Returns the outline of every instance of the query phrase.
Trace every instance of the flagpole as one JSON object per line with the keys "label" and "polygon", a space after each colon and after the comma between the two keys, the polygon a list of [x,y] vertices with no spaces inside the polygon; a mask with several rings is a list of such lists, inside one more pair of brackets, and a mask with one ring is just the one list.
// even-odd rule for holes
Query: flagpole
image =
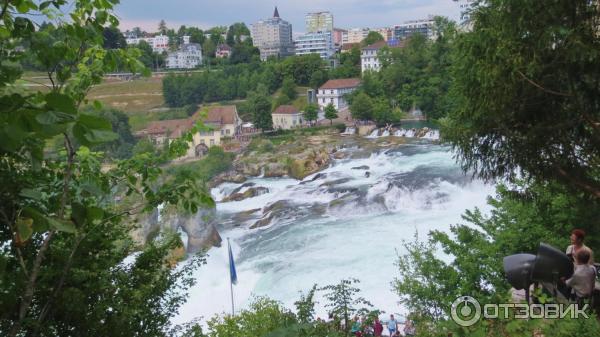
{"label": "flagpole", "polygon": [[[230,286],[231,300],[231,304],[232,316],[234,316],[235,315],[234,304],[233,285],[232,274],[231,275],[232,266],[232,262],[231,258],[228,258],[229,262],[230,278]],[[228,254],[232,253],[231,252],[231,249],[230,242],[229,238],[227,238],[228,244]]]}

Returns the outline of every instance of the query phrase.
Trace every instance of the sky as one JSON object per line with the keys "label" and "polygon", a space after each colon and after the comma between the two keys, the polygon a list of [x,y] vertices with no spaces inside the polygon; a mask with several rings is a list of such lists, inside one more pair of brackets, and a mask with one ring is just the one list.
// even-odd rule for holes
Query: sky
{"label": "sky", "polygon": [[391,26],[410,20],[426,18],[429,14],[445,16],[457,20],[459,12],[457,3],[451,0],[281,0],[126,0],[121,0],[121,4],[116,7],[116,14],[121,18],[120,30],[126,30],[137,26],[149,32],[156,32],[159,21],[164,19],[168,27],[177,29],[180,25],[194,26],[206,29],[215,26],[228,26],[235,22],[243,22],[249,25],[261,19],[272,17],[275,5],[279,10],[280,16],[292,24],[294,33],[305,32],[304,15],[309,12],[329,11],[333,14],[335,27],[344,28],[362,27],[377,28]]}

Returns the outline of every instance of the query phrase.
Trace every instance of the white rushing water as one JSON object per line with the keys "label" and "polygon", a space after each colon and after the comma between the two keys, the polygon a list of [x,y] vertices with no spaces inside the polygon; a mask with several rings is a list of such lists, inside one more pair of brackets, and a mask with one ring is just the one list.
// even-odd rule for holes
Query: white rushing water
{"label": "white rushing water", "polygon": [[[471,179],[460,171],[447,147],[421,141],[415,144],[401,145],[394,149],[372,154],[369,158],[337,160],[318,176],[309,176],[302,182],[287,178],[254,178],[245,182],[268,188],[268,193],[238,202],[219,203],[217,209],[223,223],[222,238],[230,237],[237,265],[238,285],[234,286],[236,308],[246,307],[252,295],[265,295],[280,301],[290,308],[299,297],[299,291],[307,291],[314,284],[325,285],[337,283],[342,278],[354,277],[361,281],[362,296],[371,301],[376,307],[389,313],[405,313],[397,303],[398,297],[392,290],[391,282],[399,276],[395,264],[398,255],[404,252],[402,240],[412,241],[416,231],[422,240],[430,230],[448,230],[450,225],[462,222],[461,217],[465,210],[477,207],[487,211],[486,197],[493,192],[493,187]],[[173,323],[186,322],[201,316],[207,319],[218,313],[230,312],[230,300],[227,249],[225,241],[223,246],[209,250],[208,264],[196,270],[197,284],[191,289],[188,300]],[[279,201],[282,206],[273,210],[274,218],[268,226],[249,230],[250,225],[263,215],[261,210],[251,219],[235,218],[236,213],[266,207]],[[218,201],[243,184],[226,183],[213,189],[213,195]],[[320,302],[318,313],[322,318],[326,314]]]}

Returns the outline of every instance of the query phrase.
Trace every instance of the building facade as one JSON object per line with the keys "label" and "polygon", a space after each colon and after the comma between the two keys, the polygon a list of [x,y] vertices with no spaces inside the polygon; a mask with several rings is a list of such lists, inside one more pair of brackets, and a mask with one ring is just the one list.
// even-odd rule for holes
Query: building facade
{"label": "building facade", "polygon": [[346,36],[348,31],[344,29],[336,28],[334,28],[333,33],[333,43],[335,48],[337,49],[341,47],[344,43],[344,36]]}
{"label": "building facade", "polygon": [[276,7],[272,18],[259,21],[251,26],[251,32],[254,46],[260,50],[260,56],[263,61],[272,56],[279,58],[289,56],[294,54],[293,50],[294,46],[292,38],[292,25],[286,21],[281,19],[277,7]]}
{"label": "building facade", "polygon": [[327,31],[331,32],[334,30],[334,26],[333,15],[329,12],[315,12],[313,13],[309,13],[305,15],[306,31],[308,33],[312,33],[323,32]]}
{"label": "building facade", "polygon": [[419,20],[408,21],[402,24],[394,26],[394,39],[401,40],[406,39],[414,34],[420,34],[430,39],[434,39],[434,30],[433,30],[435,22],[433,16],[429,16],[427,19]]}
{"label": "building facade", "polygon": [[303,122],[303,116],[301,112],[295,107],[291,105],[281,105],[272,113],[273,129],[291,129],[301,127]]}
{"label": "building facade", "polygon": [[383,47],[394,48],[402,48],[404,45],[404,41],[392,40],[386,41],[379,41],[361,49],[361,70],[363,73],[367,71],[373,71],[378,72],[381,68],[381,59],[380,51]]}
{"label": "building facade", "polygon": [[217,46],[216,53],[216,57],[219,58],[229,58],[231,55],[231,47],[226,44],[221,44]]}
{"label": "building facade", "polygon": [[332,104],[338,111],[347,107],[348,105],[345,95],[350,93],[357,89],[360,84],[360,79],[356,78],[351,78],[349,79],[340,79],[330,80],[320,87],[317,94],[317,101],[321,110],[324,110],[327,105]]}
{"label": "building facade", "polygon": [[394,31],[392,28],[388,27],[383,27],[385,28],[380,28],[376,30],[377,32],[383,36],[385,41],[392,40],[394,37]]}
{"label": "building facade", "polygon": [[327,59],[331,57],[335,54],[335,50],[333,42],[332,32],[327,32],[309,33],[302,35],[297,38],[295,42],[295,51],[296,55],[300,55],[317,54],[323,59]]}
{"label": "building facade", "polygon": [[363,39],[365,39],[368,35],[371,29],[367,28],[352,28],[347,31],[346,39],[345,37],[344,43],[361,43]]}
{"label": "building facade", "polygon": [[176,51],[169,53],[166,60],[166,67],[169,69],[192,69],[197,67],[202,64],[202,50],[200,45],[195,43],[187,43],[189,44],[184,44]]}
{"label": "building facade", "polygon": [[[239,116],[235,105],[231,105],[229,106],[222,106],[209,109],[207,116],[202,119],[204,124],[212,129],[211,130],[198,132],[193,138],[194,145],[204,145],[208,147],[221,145],[223,138],[232,138],[240,134],[243,122]],[[200,112],[197,112],[192,118],[200,119]]]}
{"label": "building facade", "polygon": [[144,41],[148,43],[152,48],[153,52],[161,53],[169,49],[169,40],[168,36],[164,35],[160,35],[152,37],[130,37],[125,40],[128,45],[136,45],[140,43],[138,42]]}

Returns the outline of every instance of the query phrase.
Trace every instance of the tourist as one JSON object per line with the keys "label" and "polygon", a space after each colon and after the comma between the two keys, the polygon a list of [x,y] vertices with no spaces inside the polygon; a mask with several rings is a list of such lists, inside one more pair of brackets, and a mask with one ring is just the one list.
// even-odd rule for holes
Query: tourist
{"label": "tourist", "polygon": [[361,323],[358,316],[355,316],[351,329],[351,334],[355,336],[360,337],[362,336],[361,329]]}
{"label": "tourist", "polygon": [[394,336],[398,330],[398,323],[394,318],[394,314],[390,315],[390,319],[387,324],[387,327],[390,334],[390,336]]}
{"label": "tourist", "polygon": [[596,270],[594,266],[589,265],[589,261],[591,257],[591,250],[587,248],[583,248],[578,250],[575,256],[575,269],[572,277],[566,280],[562,278],[566,285],[572,288],[572,292],[573,298],[579,300],[590,297],[593,291],[595,286]]}
{"label": "tourist", "polygon": [[587,248],[590,252],[590,258],[588,264],[593,265],[593,253],[591,249],[584,244],[585,235],[586,235],[584,231],[580,229],[576,229],[572,231],[570,238],[571,243],[566,250],[566,255],[570,257],[573,262],[575,262],[575,257],[578,251],[583,248]]}
{"label": "tourist", "polygon": [[373,327],[374,335],[376,337],[381,337],[382,335],[383,330],[383,326],[380,321],[378,317],[376,317],[374,321]]}
{"label": "tourist", "polygon": [[413,322],[409,319],[407,319],[405,323],[404,330],[405,336],[409,337],[411,336],[415,336],[416,332],[416,330]]}

